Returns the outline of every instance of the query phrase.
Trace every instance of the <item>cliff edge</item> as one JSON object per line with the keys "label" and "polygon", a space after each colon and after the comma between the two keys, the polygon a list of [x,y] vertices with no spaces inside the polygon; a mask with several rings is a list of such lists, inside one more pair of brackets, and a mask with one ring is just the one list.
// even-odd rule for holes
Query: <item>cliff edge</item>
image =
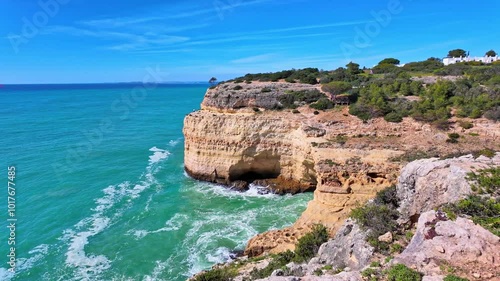
{"label": "cliff edge", "polygon": [[428,156],[440,156],[477,150],[486,147],[499,150],[499,125],[485,119],[473,119],[474,126],[465,133],[457,144],[446,143],[448,132],[457,132],[463,133],[463,129],[454,124],[446,133],[406,117],[401,123],[389,123],[380,118],[363,122],[356,117],[349,115],[347,107],[337,107],[331,110],[320,112],[314,110],[305,103],[296,103],[296,110],[283,108],[283,100],[293,92],[321,91],[319,86],[305,84],[277,82],[254,82],[248,83],[224,83],[208,90],[202,103],[201,110],[187,115],[184,122],[185,150],[185,168],[188,174],[196,179],[222,184],[242,190],[253,182],[270,187],[274,193],[294,193],[314,190],[314,198],[309,204],[306,210],[294,225],[288,228],[259,234],[248,243],[245,254],[255,256],[268,252],[279,252],[293,248],[296,241],[316,223],[323,223],[333,235],[347,217],[354,206],[363,204],[379,191],[395,183],[403,163],[421,154]]}

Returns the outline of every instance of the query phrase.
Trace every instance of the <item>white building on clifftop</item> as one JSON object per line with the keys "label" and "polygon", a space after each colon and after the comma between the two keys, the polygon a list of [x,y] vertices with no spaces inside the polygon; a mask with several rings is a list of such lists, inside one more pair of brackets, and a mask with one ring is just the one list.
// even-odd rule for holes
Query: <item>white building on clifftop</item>
{"label": "white building on clifftop", "polygon": [[463,62],[470,62],[474,61],[481,62],[483,63],[488,64],[492,63],[496,61],[500,61],[500,57],[499,56],[491,57],[487,56],[481,57],[472,57],[468,56],[464,57],[460,56],[462,57],[455,57],[451,58],[447,57],[442,60],[444,65],[446,66],[452,64]]}

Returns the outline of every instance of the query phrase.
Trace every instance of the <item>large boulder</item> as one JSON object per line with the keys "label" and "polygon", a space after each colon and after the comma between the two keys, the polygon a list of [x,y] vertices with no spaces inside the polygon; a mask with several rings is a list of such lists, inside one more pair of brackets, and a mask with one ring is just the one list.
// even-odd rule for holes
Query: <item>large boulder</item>
{"label": "large boulder", "polygon": [[459,274],[472,280],[477,280],[478,275],[480,280],[498,280],[500,277],[500,238],[478,225],[467,219],[459,217],[454,221],[447,219],[445,214],[434,211],[430,211],[422,213],[418,221],[416,233],[410,243],[402,253],[394,259],[394,262],[402,263],[409,267],[414,268],[428,276],[438,276],[446,273],[446,268],[454,268]]}
{"label": "large boulder", "polygon": [[470,184],[466,178],[469,172],[500,165],[500,152],[493,157],[489,158],[481,156],[476,159],[471,155],[464,156],[457,158],[441,160],[435,158],[418,160],[410,163],[403,168],[399,177],[397,187],[397,195],[400,202],[399,210],[401,213],[400,222],[403,223],[411,220],[416,221],[421,213],[434,209],[442,204],[455,202],[467,196],[472,192]]}
{"label": "large boulder", "polygon": [[311,260],[310,265],[314,264],[331,265],[340,269],[348,267],[353,271],[362,269],[369,264],[370,259],[373,254],[374,250],[365,240],[366,238],[366,233],[361,230],[358,224],[349,218],[340,229],[339,229],[334,238],[323,244],[319,249],[317,258]]}

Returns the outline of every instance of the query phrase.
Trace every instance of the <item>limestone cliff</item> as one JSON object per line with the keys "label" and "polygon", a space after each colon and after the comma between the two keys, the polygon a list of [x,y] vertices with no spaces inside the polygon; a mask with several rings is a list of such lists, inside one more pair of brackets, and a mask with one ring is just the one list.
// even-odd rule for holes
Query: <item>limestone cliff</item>
{"label": "limestone cliff", "polygon": [[[352,207],[365,202],[374,196],[377,191],[395,183],[401,165],[405,158],[419,151],[436,156],[475,150],[486,147],[498,150],[499,125],[483,119],[472,120],[475,126],[460,138],[459,144],[449,145],[446,141],[448,132],[441,132],[427,125],[406,118],[400,123],[387,123],[382,118],[364,122],[348,114],[348,108],[341,108],[315,114],[313,109],[299,104],[298,111],[280,110],[280,96],[286,95],[288,91],[321,89],[317,86],[276,82],[254,82],[250,84],[242,83],[225,83],[207,91],[200,110],[186,116],[184,124],[185,146],[185,167],[188,174],[197,179],[219,183],[244,189],[247,183],[257,180],[262,184],[268,184],[279,192],[297,192],[314,190],[314,197],[303,214],[295,224],[287,229],[272,231],[256,236],[249,242],[245,253],[252,256],[268,251],[277,252],[292,248],[298,238],[307,231],[313,223],[323,223],[334,233],[348,215]],[[462,129],[455,125],[450,131],[462,133]]]}

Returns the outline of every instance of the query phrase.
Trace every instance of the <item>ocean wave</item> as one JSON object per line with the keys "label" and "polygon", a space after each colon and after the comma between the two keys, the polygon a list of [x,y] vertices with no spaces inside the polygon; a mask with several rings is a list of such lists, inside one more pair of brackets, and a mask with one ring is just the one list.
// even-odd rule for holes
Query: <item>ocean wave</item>
{"label": "ocean wave", "polygon": [[145,281],[159,281],[164,280],[159,278],[159,277],[167,267],[168,266],[168,262],[156,261],[156,264],[151,275],[148,275],[144,276],[142,280]]}
{"label": "ocean wave", "polygon": [[134,185],[127,181],[117,185],[112,185],[102,190],[104,196],[95,200],[96,206],[91,209],[94,213],[89,217],[83,219],[76,224],[73,229],[68,229],[63,232],[62,240],[68,242],[68,249],[66,253],[66,265],[76,269],[75,273],[77,276],[73,279],[99,279],[98,276],[111,267],[111,262],[105,255],[88,255],[85,251],[85,246],[89,244],[89,238],[93,237],[102,232],[110,226],[113,220],[120,216],[124,210],[112,210],[119,202],[130,202],[151,186],[158,183],[154,176],[160,168],[159,163],[168,158],[171,152],[155,147],[148,150],[154,153],[149,156],[149,163],[145,171],[141,176],[142,180]]}
{"label": "ocean wave", "polygon": [[6,268],[0,267],[0,280],[10,281],[14,276],[14,273],[9,271]]}
{"label": "ocean wave", "polygon": [[8,281],[15,277],[15,275],[28,270],[32,268],[37,262],[41,260],[46,256],[49,251],[49,245],[45,244],[42,244],[37,246],[28,252],[30,256],[29,258],[18,258],[16,264],[16,273],[12,273],[5,268],[0,268],[0,280]]}
{"label": "ocean wave", "polygon": [[159,162],[164,159],[168,158],[168,157],[170,154],[170,152],[166,150],[160,149],[155,146],[156,147],[154,147],[148,150],[155,153],[149,157],[149,160],[150,164],[154,164]]}
{"label": "ocean wave", "polygon": [[169,142],[169,146],[172,147],[174,147],[178,145],[182,139],[183,138],[181,138],[174,140],[170,140]]}
{"label": "ocean wave", "polygon": [[189,217],[186,215],[177,213],[169,220],[165,223],[165,227],[155,230],[150,231],[144,230],[131,230],[127,233],[135,236],[136,240],[139,240],[150,234],[154,234],[157,233],[174,231],[178,230],[182,227],[185,222],[189,221]]}
{"label": "ocean wave", "polygon": [[230,198],[232,199],[236,198],[240,198],[244,199],[249,198],[263,198],[270,199],[279,200],[285,196],[278,195],[268,192],[267,186],[265,187],[253,184],[249,184],[249,189],[244,192],[239,191],[230,189],[226,186],[215,184],[203,182],[197,182],[196,187],[198,191],[206,195],[212,195]]}

